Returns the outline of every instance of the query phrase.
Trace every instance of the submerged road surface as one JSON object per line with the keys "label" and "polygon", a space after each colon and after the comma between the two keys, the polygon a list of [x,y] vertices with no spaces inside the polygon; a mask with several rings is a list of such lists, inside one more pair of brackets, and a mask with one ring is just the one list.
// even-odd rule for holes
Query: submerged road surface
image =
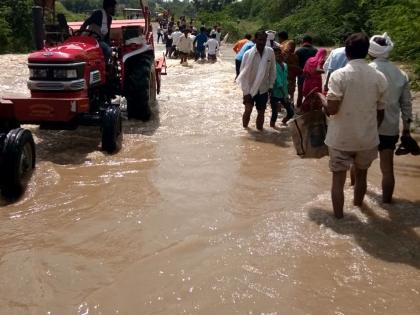
{"label": "submerged road surface", "polygon": [[[330,178],[327,159],[303,160],[296,156],[287,128],[270,129],[267,118],[264,132],[255,131],[255,112],[249,130],[241,128],[241,92],[234,83],[234,66],[229,47],[225,48],[219,61],[213,65],[190,62],[188,67],[179,65],[179,60],[169,60],[168,76],[163,78],[162,94],[158,96],[158,108],[151,122],[124,121],[124,142],[122,152],[109,156],[99,150],[99,131],[95,128],[81,128],[76,131],[47,131],[31,126],[37,142],[38,162],[36,171],[26,193],[20,201],[9,204],[0,199],[0,314],[309,314],[420,314],[420,161],[417,156],[396,157],[396,204],[385,206],[380,203],[380,179],[377,161],[370,171],[366,206],[363,211],[352,206],[352,189],[346,184],[345,218],[339,222],[333,218],[329,194]],[[26,93],[26,55],[1,55],[0,93],[5,94],[15,92]]]}

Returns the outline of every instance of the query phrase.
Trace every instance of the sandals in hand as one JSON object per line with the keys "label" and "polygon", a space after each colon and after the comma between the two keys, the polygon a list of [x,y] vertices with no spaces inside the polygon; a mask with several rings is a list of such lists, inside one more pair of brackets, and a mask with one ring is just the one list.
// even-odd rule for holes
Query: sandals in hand
{"label": "sandals in hand", "polygon": [[413,155],[420,155],[420,149],[416,141],[410,136],[401,136],[400,140],[401,142],[398,147],[395,153],[397,155],[404,155],[410,153]]}

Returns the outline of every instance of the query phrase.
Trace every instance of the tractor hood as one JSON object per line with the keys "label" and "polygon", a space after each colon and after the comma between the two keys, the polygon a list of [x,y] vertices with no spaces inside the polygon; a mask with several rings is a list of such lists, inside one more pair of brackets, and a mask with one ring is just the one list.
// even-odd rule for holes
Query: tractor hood
{"label": "tractor hood", "polygon": [[100,47],[97,41],[90,37],[72,37],[65,41],[64,43],[54,47],[47,48],[31,53],[28,58],[28,62],[39,62],[43,63],[58,62],[62,62],[85,61],[95,58],[101,53]]}

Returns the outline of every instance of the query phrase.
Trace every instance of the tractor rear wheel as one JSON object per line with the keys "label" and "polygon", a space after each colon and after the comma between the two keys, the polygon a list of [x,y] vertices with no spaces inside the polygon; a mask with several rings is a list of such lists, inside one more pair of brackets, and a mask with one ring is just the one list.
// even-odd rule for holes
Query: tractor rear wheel
{"label": "tractor rear wheel", "polygon": [[121,148],[123,139],[121,111],[119,107],[114,105],[110,105],[105,111],[102,120],[102,150],[109,153],[113,153],[117,151]]}
{"label": "tractor rear wheel", "polygon": [[127,102],[127,112],[129,120],[132,118],[144,121],[150,120],[152,112],[151,108],[156,98],[156,86],[154,62],[154,51],[148,51],[132,57],[127,60],[125,64],[124,92]]}
{"label": "tractor rear wheel", "polygon": [[2,155],[3,162],[1,172],[2,173],[0,186],[2,194],[7,198],[12,199],[19,197],[25,189],[35,167],[36,159],[35,144],[31,132],[28,130],[20,128],[16,128],[8,132],[3,146]]}

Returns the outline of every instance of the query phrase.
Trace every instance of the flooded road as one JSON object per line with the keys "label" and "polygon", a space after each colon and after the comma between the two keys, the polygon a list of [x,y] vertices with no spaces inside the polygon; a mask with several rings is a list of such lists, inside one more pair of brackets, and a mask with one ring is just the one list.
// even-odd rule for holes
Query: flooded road
{"label": "flooded road", "polygon": [[[152,122],[124,121],[124,148],[116,155],[107,155],[99,150],[99,131],[95,128],[81,128],[76,131],[48,131],[30,127],[36,138],[38,158],[36,171],[25,195],[18,202],[9,204],[0,199],[0,314],[348,314],[420,314],[420,159],[409,155],[396,158],[396,203],[389,206],[380,204],[380,174],[377,160],[370,171],[366,207],[363,211],[352,206],[352,189],[346,185],[345,219],[337,221],[333,218],[329,194],[330,178],[327,159],[303,160],[296,156],[287,128],[268,129],[267,113],[264,133],[255,131],[255,112],[248,132],[241,127],[242,106],[240,89],[234,84],[234,66],[230,49],[226,47],[216,65],[191,63],[188,67],[180,66],[178,60],[168,60],[168,76],[163,77],[162,94],[158,96],[158,109]],[[1,95],[26,91],[26,55],[0,55],[3,71],[0,77]]]}

